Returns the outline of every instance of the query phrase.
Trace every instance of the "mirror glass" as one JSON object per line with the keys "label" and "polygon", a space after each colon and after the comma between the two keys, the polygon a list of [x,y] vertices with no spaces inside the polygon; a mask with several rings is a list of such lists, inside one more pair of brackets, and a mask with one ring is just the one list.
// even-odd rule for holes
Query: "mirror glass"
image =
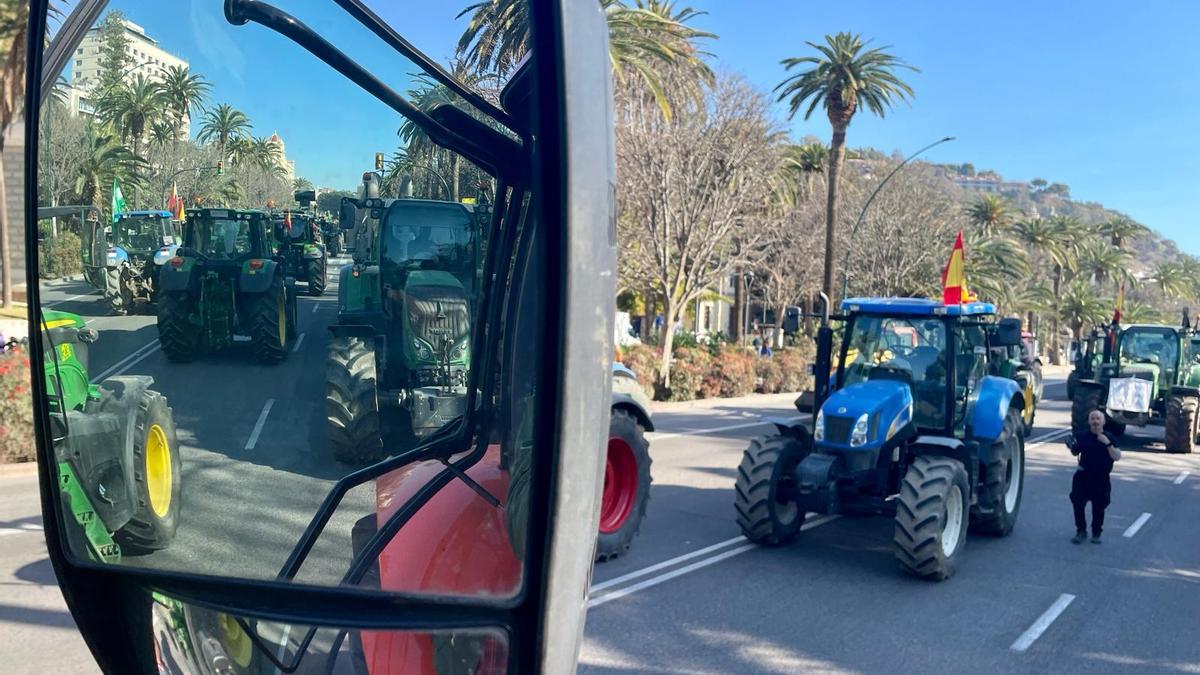
{"label": "mirror glass", "polygon": [[[541,299],[524,282],[542,264],[536,225],[528,216],[527,157],[513,123],[468,102],[331,3],[280,3],[280,7],[410,101],[423,113],[403,117],[294,42],[255,22],[235,27],[225,19],[221,0],[108,3],[43,98],[39,131],[38,246],[48,408],[62,434],[53,448],[73,556],[78,560],[191,573],[436,594],[511,595],[521,587],[535,388],[542,366],[532,346],[543,325]],[[436,55],[452,54],[468,20],[449,12],[412,17],[382,8],[383,19]],[[473,146],[434,143],[427,129],[452,106],[477,130]],[[499,101],[504,77],[456,69],[486,101]],[[493,136],[506,142],[503,169],[469,148],[494,148]],[[338,494],[338,481],[369,466],[374,473]]]}

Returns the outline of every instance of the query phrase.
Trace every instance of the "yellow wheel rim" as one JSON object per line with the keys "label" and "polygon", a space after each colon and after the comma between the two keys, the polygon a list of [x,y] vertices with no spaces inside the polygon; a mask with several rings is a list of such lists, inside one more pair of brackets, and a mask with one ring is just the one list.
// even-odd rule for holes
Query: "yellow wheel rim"
{"label": "yellow wheel rim", "polygon": [[164,430],[159,424],[152,424],[149,428],[145,445],[146,481],[151,509],[160,518],[165,517],[170,509],[172,497],[172,483],[171,450]]}
{"label": "yellow wheel rim", "polygon": [[287,339],[286,312],[286,293],[285,293],[279,304],[278,317],[280,346],[285,348]]}
{"label": "yellow wheel rim", "polygon": [[244,669],[250,665],[252,653],[252,645],[249,637],[234,618],[224,613],[217,613],[217,620],[221,643],[225,648],[229,656]]}

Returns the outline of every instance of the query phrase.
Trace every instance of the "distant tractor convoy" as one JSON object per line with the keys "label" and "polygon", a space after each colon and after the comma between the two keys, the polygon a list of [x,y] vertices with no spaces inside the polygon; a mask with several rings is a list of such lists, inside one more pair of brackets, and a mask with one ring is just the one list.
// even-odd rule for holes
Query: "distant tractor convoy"
{"label": "distant tractor convoy", "polygon": [[1157,424],[1164,425],[1164,442],[1168,452],[1191,453],[1200,443],[1200,356],[1196,349],[1196,337],[1186,317],[1181,327],[1155,324],[1112,325],[1093,334],[1078,352],[1072,377],[1069,382],[1072,405],[1072,428],[1077,431],[1087,429],[1087,417],[1091,410],[1102,409],[1107,415],[1106,429],[1115,434],[1123,434],[1127,425],[1142,426]]}
{"label": "distant tractor convoy", "polygon": [[807,513],[868,515],[879,514],[894,518],[893,550],[904,571],[936,581],[951,577],[964,547],[968,529],[999,536],[1009,535],[1016,523],[1024,484],[1024,438],[1022,414],[1027,405],[1026,392],[1011,379],[994,375],[996,353],[1021,344],[1020,322],[1015,319],[996,319],[993,305],[976,302],[951,306],[925,299],[860,298],[843,301],[841,354],[833,355],[833,331],[827,309],[818,332],[812,423],[776,422],[777,432],[751,441],[738,468],[735,499],[736,519],[745,537],[761,545],[780,546],[798,538]]}

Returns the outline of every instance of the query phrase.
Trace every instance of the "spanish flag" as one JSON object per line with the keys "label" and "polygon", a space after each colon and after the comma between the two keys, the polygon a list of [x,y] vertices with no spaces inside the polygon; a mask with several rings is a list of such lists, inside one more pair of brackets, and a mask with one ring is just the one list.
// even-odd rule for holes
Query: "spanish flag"
{"label": "spanish flag", "polygon": [[182,221],[185,219],[185,209],[184,200],[178,194],[177,189],[177,185],[173,183],[171,195],[167,202],[168,210],[175,220]]}
{"label": "spanish flag", "polygon": [[943,288],[943,304],[948,305],[955,305],[977,301],[977,297],[970,293],[967,287],[965,273],[965,259],[963,237],[961,229],[957,235],[949,260],[943,272],[942,278]]}

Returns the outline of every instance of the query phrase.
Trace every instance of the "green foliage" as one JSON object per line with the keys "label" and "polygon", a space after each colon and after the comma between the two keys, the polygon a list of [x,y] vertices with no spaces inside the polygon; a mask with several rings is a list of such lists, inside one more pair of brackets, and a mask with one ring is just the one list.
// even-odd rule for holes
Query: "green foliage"
{"label": "green foliage", "polygon": [[57,237],[48,237],[39,242],[39,269],[42,277],[52,279],[77,274],[82,271],[81,250],[81,241],[79,236],[72,232],[60,232]]}
{"label": "green foliage", "polygon": [[684,401],[696,399],[700,394],[701,386],[712,367],[712,357],[707,350],[693,346],[677,348],[674,353],[675,362],[670,372],[670,386],[665,394],[668,401]]}
{"label": "green foliage", "polygon": [[35,457],[33,414],[29,360],[27,354],[22,351],[12,351],[0,355],[0,463],[32,461]]}
{"label": "green foliage", "polygon": [[776,87],[780,101],[789,100],[789,118],[795,117],[805,103],[809,103],[803,118],[808,120],[818,105],[823,105],[835,129],[844,129],[860,105],[881,118],[896,103],[914,96],[910,86],[898,78],[895,72],[900,69],[918,70],[886,51],[889,47],[869,48],[859,35],[842,32],[826,36],[823,44],[806,41],[820,55],[788,58],[781,62],[789,71],[798,66],[809,66],[806,70],[790,76]]}

